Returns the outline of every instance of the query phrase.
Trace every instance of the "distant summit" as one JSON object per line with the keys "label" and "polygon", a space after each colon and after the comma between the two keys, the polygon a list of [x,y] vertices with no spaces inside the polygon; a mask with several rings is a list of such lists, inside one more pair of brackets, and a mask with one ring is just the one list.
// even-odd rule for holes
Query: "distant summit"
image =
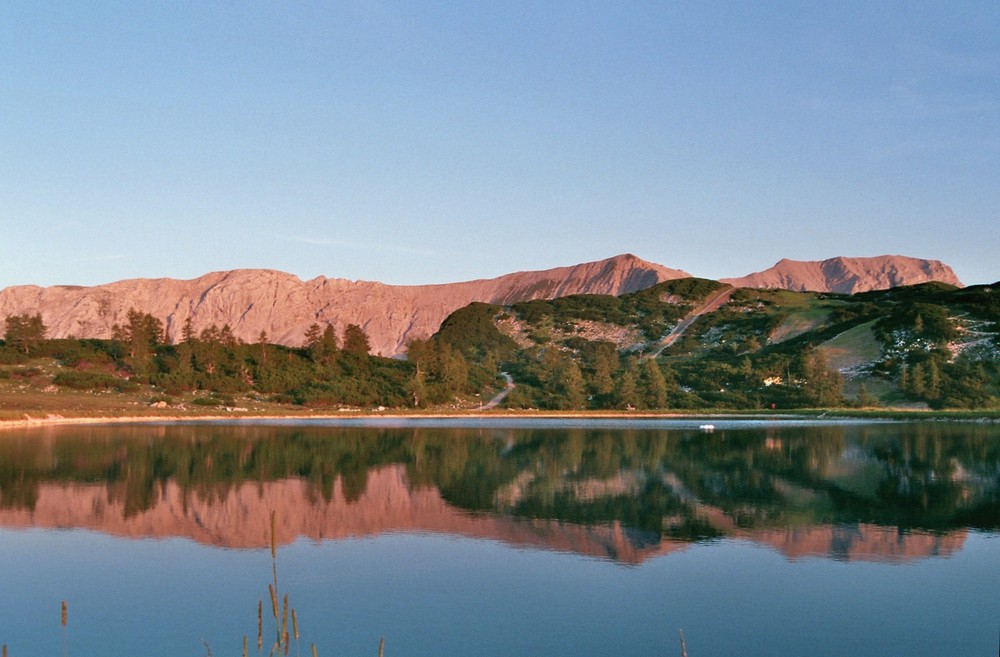
{"label": "distant summit", "polygon": [[632,254],[622,254],[608,259],[548,270],[513,273],[491,280],[452,284],[458,286],[482,285],[483,292],[478,300],[504,305],[537,298],[549,299],[576,294],[589,294],[620,295],[645,289],[665,280],[691,277],[689,273],[643,260]]}
{"label": "distant summit", "polygon": [[796,291],[831,292],[849,294],[936,281],[962,287],[961,283],[951,268],[940,261],[890,255],[872,257],[837,257],[821,261],[799,261],[783,259],[771,268],[742,277],[725,279],[721,281],[737,287],[784,289]]}
{"label": "distant summit", "polygon": [[[495,278],[436,285],[397,286],[374,282],[319,277],[306,281],[281,271],[246,269],[211,273],[192,280],[160,279],[132,279],[99,286],[16,286],[0,290],[0,318],[23,313],[41,313],[51,337],[110,338],[114,324],[124,325],[130,308],[162,318],[170,340],[179,341],[182,327],[189,318],[196,333],[209,327],[228,324],[237,338],[254,343],[263,331],[270,342],[300,346],[309,325],[330,323],[341,335],[346,324],[356,324],[366,330],[374,353],[389,356],[404,353],[409,340],[431,336],[450,313],[475,301],[507,305],[523,301],[581,294],[619,295],[645,289],[663,281],[691,277],[689,273],[623,254],[604,260],[545,270],[512,273]],[[820,262],[782,261],[769,270],[725,282],[737,286],[852,293],[936,280],[955,285],[962,285],[949,267],[937,261],[891,256],[872,258],[836,258]]]}

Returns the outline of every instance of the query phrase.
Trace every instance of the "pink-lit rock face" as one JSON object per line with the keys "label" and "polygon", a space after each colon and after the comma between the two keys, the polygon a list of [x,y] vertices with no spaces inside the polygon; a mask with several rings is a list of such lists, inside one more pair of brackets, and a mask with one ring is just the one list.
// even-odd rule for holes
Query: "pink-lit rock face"
{"label": "pink-lit rock face", "polygon": [[[502,515],[467,513],[448,504],[434,487],[411,488],[403,466],[389,466],[369,471],[365,490],[356,501],[347,501],[338,481],[329,500],[324,499],[317,489],[303,480],[291,479],[262,484],[245,482],[220,495],[217,491],[207,496],[184,491],[172,481],[161,488],[151,509],[127,513],[122,492],[102,484],[41,484],[33,510],[0,509],[0,526],[8,528],[80,528],[128,538],[185,538],[205,544],[231,548],[266,548],[270,543],[270,512],[275,511],[278,543],[286,544],[300,537],[315,540],[369,537],[389,532],[428,532],[499,541],[514,546],[539,548],[636,563],[688,547],[689,543],[665,540],[650,544],[649,540],[634,540],[634,533],[616,523],[591,527],[548,520],[531,520]],[[817,557],[869,561],[907,561],[951,554],[961,549],[967,534],[963,531],[942,535],[900,533],[894,528],[865,525],[847,527],[823,525],[798,528],[748,531],[736,529],[723,512],[707,506],[699,510],[705,520],[727,535],[771,546],[790,558]]]}
{"label": "pink-lit rock face", "polygon": [[542,271],[513,273],[496,278],[440,285],[405,286],[319,277],[305,282],[293,275],[273,270],[239,270],[211,273],[192,280],[156,279],[134,279],[93,287],[59,286],[48,287],[18,286],[0,290],[0,317],[24,313],[41,313],[50,337],[110,338],[113,324],[125,325],[130,308],[161,318],[171,340],[178,341],[188,317],[196,333],[210,326],[229,324],[236,337],[253,343],[264,330],[272,343],[301,346],[305,332],[312,323],[330,323],[341,335],[346,324],[357,324],[366,330],[374,353],[386,356],[402,353],[409,340],[431,336],[449,314],[475,301],[503,304],[584,293],[617,295],[644,289],[665,280],[687,277],[688,273],[647,262],[628,254],[605,260]]}
{"label": "pink-lit rock face", "polygon": [[[196,334],[207,327],[229,325],[236,337],[254,343],[264,331],[272,343],[301,346],[305,332],[312,323],[330,323],[341,335],[346,324],[357,324],[366,330],[374,353],[386,356],[401,354],[410,340],[431,336],[450,313],[473,302],[506,304],[535,299],[548,299],[575,294],[620,294],[638,291],[663,281],[690,276],[687,272],[651,263],[629,254],[609,259],[547,270],[514,273],[496,278],[437,285],[406,286],[320,277],[305,282],[293,275],[273,270],[239,270],[211,273],[192,280],[138,279],[91,287],[65,286],[17,286],[0,290],[0,317],[25,313],[41,313],[50,337],[110,338],[114,324],[125,325],[130,308],[161,318],[172,341],[177,342],[189,317]],[[868,258],[836,258],[820,262],[782,261],[769,270],[725,282],[738,286],[851,293],[936,280],[960,286],[953,271],[941,262],[894,256]]]}
{"label": "pink-lit rock face", "polygon": [[963,286],[950,267],[939,261],[887,255],[878,257],[856,258],[839,257],[820,261],[798,261],[783,259],[771,268],[739,278],[725,279],[721,281],[739,287],[785,289],[797,291],[831,292],[849,294],[936,281],[958,286]]}

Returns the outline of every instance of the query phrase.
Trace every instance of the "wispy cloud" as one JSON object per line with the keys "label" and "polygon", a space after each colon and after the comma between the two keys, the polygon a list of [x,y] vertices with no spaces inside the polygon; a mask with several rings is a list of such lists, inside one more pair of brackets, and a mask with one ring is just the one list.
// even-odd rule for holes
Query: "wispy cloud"
{"label": "wispy cloud", "polygon": [[430,257],[439,257],[440,253],[430,250],[395,244],[375,242],[359,242],[330,238],[318,238],[306,236],[292,236],[284,238],[290,241],[316,246],[334,247],[367,252],[375,251],[408,255],[416,255]]}

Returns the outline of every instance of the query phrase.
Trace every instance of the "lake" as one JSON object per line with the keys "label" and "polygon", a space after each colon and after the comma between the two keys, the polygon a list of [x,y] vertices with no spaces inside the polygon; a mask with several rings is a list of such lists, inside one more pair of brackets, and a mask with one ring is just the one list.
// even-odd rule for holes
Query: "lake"
{"label": "lake", "polygon": [[[703,420],[357,420],[58,427],[0,432],[0,641],[13,657],[65,655],[240,655],[245,635],[255,656],[259,602],[264,610],[264,655],[276,639],[268,587],[277,571],[279,601],[287,593],[301,634],[288,653],[374,657],[384,637],[386,657],[457,655],[681,655],[680,630],[690,657],[797,655],[995,655],[1000,641],[1000,427],[994,424],[817,422],[715,419],[713,432],[698,429]],[[61,626],[61,601],[67,603],[67,624]]]}

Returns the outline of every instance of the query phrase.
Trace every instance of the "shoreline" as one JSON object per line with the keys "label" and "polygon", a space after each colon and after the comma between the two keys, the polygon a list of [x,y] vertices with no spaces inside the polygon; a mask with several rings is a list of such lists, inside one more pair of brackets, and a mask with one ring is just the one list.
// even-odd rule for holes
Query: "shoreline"
{"label": "shoreline", "polygon": [[846,421],[937,421],[984,423],[1000,423],[1000,415],[996,412],[977,413],[972,411],[915,411],[911,409],[874,409],[868,410],[842,409],[787,410],[783,412],[746,410],[708,410],[696,413],[671,411],[659,412],[611,411],[578,412],[540,411],[470,411],[411,413],[401,412],[382,412],[257,414],[239,413],[204,415],[165,414],[106,416],[65,416],[54,413],[35,418],[25,412],[23,419],[0,419],[0,431],[6,430],[69,426],[171,423],[184,424],[235,422],[357,421],[470,420],[492,419],[585,421],[592,420],[697,420],[701,419],[732,420],[811,421],[830,424]]}
{"label": "shoreline", "polygon": [[[216,415],[149,415],[106,417],[48,415],[44,417],[27,417],[23,419],[0,420],[0,429],[37,428],[55,426],[169,423],[205,423],[254,421],[269,422],[319,421],[342,420],[346,421],[369,420],[404,421],[414,420],[513,419],[596,419],[601,420],[624,419],[693,419],[714,417],[746,418],[760,417],[744,413],[723,414],[719,413],[696,414],[674,413],[631,413],[605,412],[583,413],[535,412],[471,412],[410,413],[393,413],[287,414],[238,414]],[[784,418],[799,417],[785,413]]]}

